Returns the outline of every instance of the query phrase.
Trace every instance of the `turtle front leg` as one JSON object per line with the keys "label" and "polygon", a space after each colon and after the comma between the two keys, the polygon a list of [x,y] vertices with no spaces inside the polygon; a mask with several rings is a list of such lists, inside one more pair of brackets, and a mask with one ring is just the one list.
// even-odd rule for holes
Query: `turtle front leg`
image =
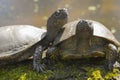
{"label": "turtle front leg", "polygon": [[45,64],[42,64],[42,58],[43,50],[42,46],[38,46],[35,51],[35,53],[33,57],[33,65],[34,71],[35,69],[37,73],[41,71],[43,72],[45,69]]}
{"label": "turtle front leg", "polygon": [[46,53],[46,58],[48,66],[49,65],[51,65],[55,63],[55,59],[58,59],[56,58],[57,56],[57,51],[56,53],[57,49],[56,47],[49,47]]}
{"label": "turtle front leg", "polygon": [[106,47],[106,52],[107,66],[109,70],[112,70],[114,67],[114,65],[117,60],[118,56],[118,54],[117,50],[118,50],[116,46],[112,44],[108,44],[107,49]]}

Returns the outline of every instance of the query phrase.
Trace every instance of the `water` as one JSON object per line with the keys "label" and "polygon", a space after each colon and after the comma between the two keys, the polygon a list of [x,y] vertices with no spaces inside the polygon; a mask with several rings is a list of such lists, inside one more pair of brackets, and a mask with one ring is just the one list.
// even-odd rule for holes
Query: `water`
{"label": "water", "polygon": [[0,26],[12,25],[19,24],[28,24],[40,27],[46,25],[46,22],[48,18],[51,14],[51,13],[55,11],[56,9],[65,7],[69,9],[70,14],[69,17],[69,21],[71,21],[75,20],[79,18],[88,19],[90,19],[98,21],[102,23],[111,30],[119,41],[120,41],[120,36],[119,38],[120,32],[120,10],[119,6],[120,4],[120,0],[0,0]]}

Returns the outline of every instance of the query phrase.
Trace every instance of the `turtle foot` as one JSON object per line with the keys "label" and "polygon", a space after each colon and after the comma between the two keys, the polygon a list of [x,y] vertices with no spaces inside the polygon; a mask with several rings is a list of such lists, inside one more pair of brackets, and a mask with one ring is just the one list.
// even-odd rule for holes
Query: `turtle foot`
{"label": "turtle foot", "polygon": [[38,46],[35,51],[35,53],[33,57],[33,68],[38,74],[38,72],[42,72],[45,71],[45,65],[46,64],[42,63],[42,52],[43,54],[42,49],[43,51],[42,46]]}
{"label": "turtle foot", "polygon": [[33,65],[34,67],[33,68],[37,73],[42,72],[46,71],[45,70],[46,65],[44,64],[35,64]]}
{"label": "turtle foot", "polygon": [[113,63],[109,63],[107,67],[109,71],[110,70],[111,71],[115,68],[120,69],[120,63],[116,61],[113,65]]}

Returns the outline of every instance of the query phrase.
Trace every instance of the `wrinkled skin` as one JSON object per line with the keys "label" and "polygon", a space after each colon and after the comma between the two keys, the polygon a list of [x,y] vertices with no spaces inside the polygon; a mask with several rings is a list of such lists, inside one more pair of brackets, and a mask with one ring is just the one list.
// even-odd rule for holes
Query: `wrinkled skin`
{"label": "wrinkled skin", "polygon": [[47,22],[47,31],[46,35],[41,41],[36,44],[37,46],[36,51],[35,49],[35,53],[33,59],[33,66],[34,68],[37,72],[44,71],[45,66],[46,65],[42,64],[42,59],[43,51],[49,47],[52,42],[53,42],[55,38],[61,30],[63,25],[67,23],[68,18],[68,14],[67,9],[63,8],[64,9],[60,9],[54,12],[50,17]]}
{"label": "wrinkled skin", "polygon": [[[54,47],[49,48],[46,55],[47,55],[47,59],[49,59],[48,62],[49,63],[51,64],[54,60],[55,59],[59,58],[64,60],[77,59],[87,58],[96,57],[105,57],[107,63],[106,66],[108,70],[112,70],[113,68],[113,66],[116,61],[118,57],[118,55],[117,50],[118,50],[116,45],[115,45],[109,41],[103,38],[99,37],[93,35],[93,26],[92,24],[94,23],[85,20],[81,20],[77,23],[76,30],[76,34],[65,40],[56,45],[52,46]],[[62,35],[62,31],[61,33],[57,36]],[[73,27],[75,27],[74,25]],[[50,61],[52,62],[49,62]]]}

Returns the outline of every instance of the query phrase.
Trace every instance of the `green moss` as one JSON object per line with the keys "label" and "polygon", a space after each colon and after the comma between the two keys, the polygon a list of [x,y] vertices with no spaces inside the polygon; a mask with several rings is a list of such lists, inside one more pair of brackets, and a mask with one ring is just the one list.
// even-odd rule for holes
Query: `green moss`
{"label": "green moss", "polygon": [[119,70],[117,69],[113,69],[113,71],[108,73],[109,74],[105,75],[105,79],[108,80],[112,79],[118,76],[119,74]]}
{"label": "green moss", "polygon": [[104,77],[102,71],[98,69],[99,70],[93,70],[93,71],[90,76],[87,80],[111,80],[115,79],[115,76],[116,78],[119,74],[119,70],[117,69],[112,69],[114,70],[110,72],[106,72],[104,75]]}
{"label": "green moss", "polygon": [[18,80],[27,80],[26,74],[27,75],[25,72],[24,74],[20,76]]}
{"label": "green moss", "polygon": [[0,80],[36,80],[40,79],[43,80],[47,80],[47,79],[50,75],[52,73],[49,72],[48,74],[44,74],[42,73],[36,74],[35,71],[33,71],[31,62],[25,63],[27,62],[23,63],[24,62],[20,63],[19,63],[16,65],[12,64],[14,65],[7,65],[3,67],[0,68]]}
{"label": "green moss", "polygon": [[104,80],[101,74],[100,70],[96,70],[92,72],[91,77],[86,80]]}
{"label": "green moss", "polygon": [[82,63],[82,64],[76,61],[74,62],[75,61],[68,63],[70,62],[61,61],[51,66],[53,68],[49,68],[49,66],[46,71],[43,72],[45,73],[39,72],[41,73],[36,74],[32,67],[32,62],[31,60],[29,61],[25,61],[20,63],[9,65],[4,66],[0,67],[0,80],[88,80],[86,79],[91,80],[91,79],[93,80],[97,80],[99,78],[100,80],[109,79],[113,78],[113,77],[117,76],[119,71],[116,69],[113,70],[113,72],[109,72],[105,70],[102,64],[100,65],[86,63]]}

